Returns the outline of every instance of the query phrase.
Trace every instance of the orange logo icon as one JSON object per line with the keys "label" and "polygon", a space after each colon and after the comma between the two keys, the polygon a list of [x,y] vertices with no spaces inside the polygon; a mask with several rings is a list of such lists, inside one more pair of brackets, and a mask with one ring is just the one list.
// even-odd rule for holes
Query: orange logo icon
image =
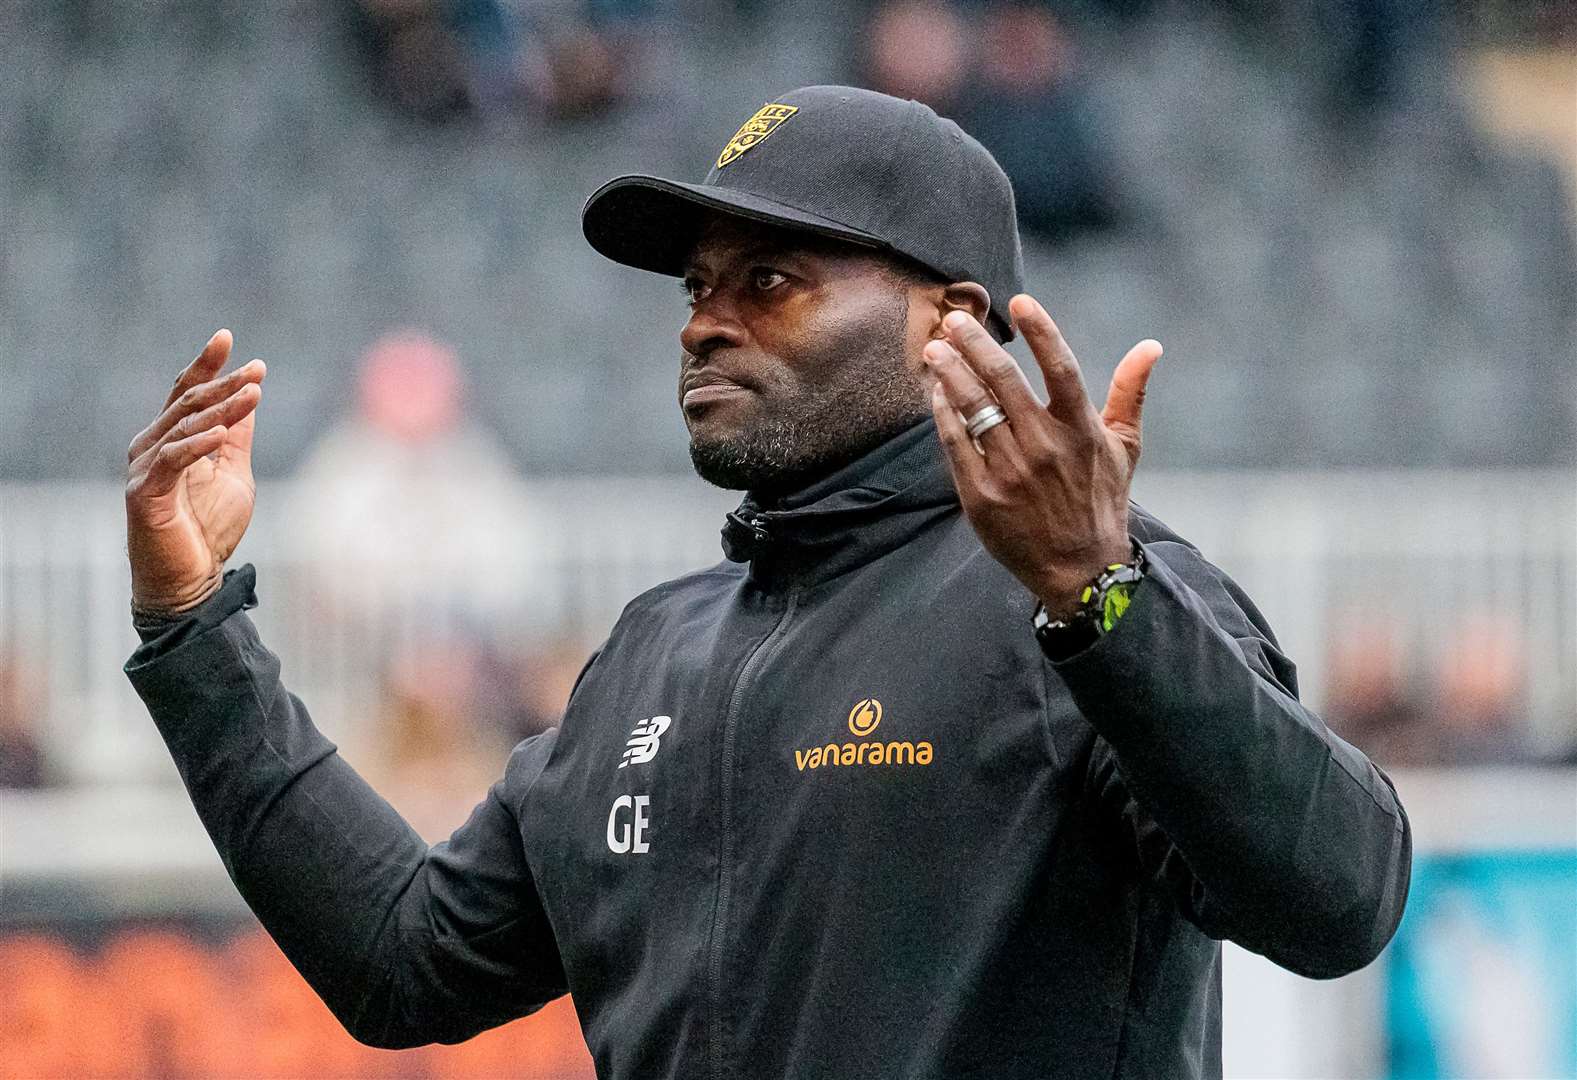
{"label": "orange logo icon", "polygon": [[869,736],[877,727],[882,717],[882,706],[879,700],[871,697],[857,703],[850,712],[848,719],[849,730],[857,737]]}

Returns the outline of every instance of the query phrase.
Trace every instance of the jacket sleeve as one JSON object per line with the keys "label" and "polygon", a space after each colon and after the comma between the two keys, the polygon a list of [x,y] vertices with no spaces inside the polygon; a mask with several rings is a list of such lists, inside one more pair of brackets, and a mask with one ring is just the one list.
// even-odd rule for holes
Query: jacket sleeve
{"label": "jacket sleeve", "polygon": [[1407,817],[1388,778],[1297,700],[1294,666],[1281,654],[1264,619],[1237,586],[1184,542],[1172,536],[1143,544],[1150,566],[1128,609],[1111,631],[1074,656],[1053,665],[1098,735],[1088,777],[1095,796],[1128,823],[1144,868],[1172,894],[1183,915],[1212,937],[1230,939],[1305,977],[1327,978],[1354,971],[1378,957],[1400,920],[1410,879],[1411,839]]}
{"label": "jacket sleeve", "polygon": [[189,795],[233,882],[278,945],[352,1035],[368,1045],[391,1048],[460,1040],[533,1011],[566,991],[561,962],[526,861],[516,814],[525,793],[545,765],[556,731],[528,739],[513,750],[504,777],[449,840],[430,846],[338,755],[336,747],[315,728],[303,704],[281,686],[279,660],[264,647],[243,608],[255,606],[253,568],[231,571],[218,594],[138,647],[124,668],[170,750]]}

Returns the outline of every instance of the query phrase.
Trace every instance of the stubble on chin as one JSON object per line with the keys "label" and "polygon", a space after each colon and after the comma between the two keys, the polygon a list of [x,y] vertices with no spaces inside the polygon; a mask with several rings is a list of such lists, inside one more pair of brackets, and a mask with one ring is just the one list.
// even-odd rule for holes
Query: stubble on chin
{"label": "stubble on chin", "polygon": [[720,488],[772,495],[789,492],[805,486],[855,460],[930,415],[929,397],[918,376],[907,368],[900,340],[856,379],[846,380],[762,410],[761,414],[727,434],[709,437],[692,430],[689,455],[700,478]]}

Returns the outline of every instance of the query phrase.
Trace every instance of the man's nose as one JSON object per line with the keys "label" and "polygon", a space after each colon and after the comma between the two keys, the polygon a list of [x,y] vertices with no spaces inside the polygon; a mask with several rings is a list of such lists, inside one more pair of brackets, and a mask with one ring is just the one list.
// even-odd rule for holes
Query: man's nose
{"label": "man's nose", "polygon": [[724,347],[737,347],[745,344],[746,332],[725,296],[720,296],[720,289],[704,299],[695,303],[688,320],[681,332],[681,342],[685,352],[702,359],[711,351]]}

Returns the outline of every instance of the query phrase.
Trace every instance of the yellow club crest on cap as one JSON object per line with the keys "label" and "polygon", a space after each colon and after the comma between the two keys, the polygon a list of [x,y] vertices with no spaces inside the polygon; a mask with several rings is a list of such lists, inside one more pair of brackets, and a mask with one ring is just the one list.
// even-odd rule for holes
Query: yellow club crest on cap
{"label": "yellow club crest on cap", "polygon": [[717,167],[721,168],[735,161],[747,151],[773,133],[781,124],[799,110],[796,106],[768,102],[740,127],[724,147],[717,160]]}

